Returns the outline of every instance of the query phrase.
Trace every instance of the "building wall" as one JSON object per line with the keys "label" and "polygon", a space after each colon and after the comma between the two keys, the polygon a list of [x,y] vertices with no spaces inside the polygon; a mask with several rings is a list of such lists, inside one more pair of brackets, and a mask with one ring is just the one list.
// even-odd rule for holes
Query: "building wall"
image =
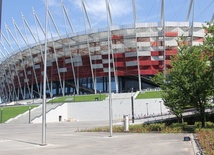
{"label": "building wall", "polygon": [[[68,116],[67,109],[67,104],[64,104],[60,106],[55,109],[52,110],[46,114],[46,122],[50,122],[48,123],[55,122],[63,122],[67,121]],[[32,123],[41,123],[42,121],[42,116],[38,118],[37,118],[32,121]]]}
{"label": "building wall", "polygon": [[[47,117],[47,122],[59,122],[59,116],[62,116],[62,121],[108,121],[109,119],[109,103],[108,99],[103,101],[89,102],[82,102],[66,103],[56,109],[49,112],[46,117]],[[147,116],[147,104],[145,103],[148,103],[148,114],[150,115],[154,115],[161,114],[161,109],[162,107],[162,113],[168,113],[168,109],[162,104],[163,103],[161,99],[137,99],[139,100],[134,100],[134,113],[136,118],[140,117]],[[130,120],[132,116],[131,105],[131,99],[116,99],[112,101],[113,115],[113,120],[116,121],[121,121],[123,117],[123,115],[129,115]],[[39,119],[34,120],[33,123],[41,123],[42,118],[37,118]],[[158,101],[161,101],[161,107],[160,106],[160,102]]]}

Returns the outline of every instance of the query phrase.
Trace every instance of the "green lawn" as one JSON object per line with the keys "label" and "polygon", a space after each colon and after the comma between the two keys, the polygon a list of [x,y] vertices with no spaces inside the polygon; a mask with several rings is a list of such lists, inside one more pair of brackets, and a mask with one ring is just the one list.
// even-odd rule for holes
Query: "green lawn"
{"label": "green lawn", "polygon": [[137,94],[139,95],[135,98],[138,99],[148,99],[157,98],[161,98],[160,91],[149,91],[147,92]]}
{"label": "green lawn", "polygon": [[[5,122],[11,118],[13,118],[20,114],[21,114],[27,111],[28,109],[29,111],[29,106],[27,105],[21,106],[21,105],[19,106],[15,106],[1,107],[0,110],[0,123],[4,123]],[[35,107],[38,107],[36,106],[31,106],[31,109]]]}
{"label": "green lawn", "polygon": [[54,99],[49,101],[48,103],[54,103],[69,102],[75,102],[90,101],[96,101],[96,99],[99,101],[103,100],[108,96],[105,94],[94,94],[92,95],[80,95],[70,96],[58,97]]}

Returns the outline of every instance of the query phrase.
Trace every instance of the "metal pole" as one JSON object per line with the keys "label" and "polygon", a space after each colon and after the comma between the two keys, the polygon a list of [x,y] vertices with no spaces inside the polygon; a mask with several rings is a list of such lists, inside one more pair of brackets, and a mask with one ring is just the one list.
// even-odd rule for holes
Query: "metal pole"
{"label": "metal pole", "polygon": [[148,115],[148,103],[146,103],[147,107],[147,117]]}
{"label": "metal pole", "polygon": [[45,33],[45,44],[44,59],[44,70],[43,85],[43,101],[42,116],[42,144],[41,144],[42,146],[46,145],[46,81],[47,71],[46,73],[47,67],[47,41],[48,31],[47,33],[48,25],[48,0],[46,0],[46,19],[45,26],[46,24]]}
{"label": "metal pole", "polygon": [[193,46],[193,40],[194,36],[193,38],[194,28],[194,0],[192,0],[192,6],[193,4],[192,8],[193,6],[192,13],[192,29],[191,42],[191,46]]}
{"label": "metal pole", "polygon": [[2,119],[3,115],[3,108],[1,106],[1,123],[3,123],[3,117]]}
{"label": "metal pole", "polygon": [[161,115],[162,117],[162,105],[161,101],[159,101],[160,105],[160,109]]}
{"label": "metal pole", "polygon": [[29,125],[31,122],[31,106],[29,104]]}
{"label": "metal pole", "polygon": [[107,15],[108,31],[108,74],[109,90],[109,123],[110,133],[110,137],[112,137],[113,130],[112,129],[112,113],[113,115],[112,110],[112,103],[111,88],[111,65],[110,61],[111,63],[110,58],[111,60],[110,53],[110,29],[109,20],[109,16],[108,3],[109,5],[108,0],[106,0],[106,7]]}
{"label": "metal pole", "polygon": [[131,96],[131,100],[132,110],[132,123],[134,123],[134,107],[133,96]]}

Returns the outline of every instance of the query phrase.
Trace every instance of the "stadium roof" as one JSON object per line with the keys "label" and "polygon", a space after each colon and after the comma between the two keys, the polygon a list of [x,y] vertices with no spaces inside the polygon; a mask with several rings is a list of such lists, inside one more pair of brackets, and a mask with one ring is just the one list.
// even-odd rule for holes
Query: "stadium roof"
{"label": "stadium roof", "polygon": [[[107,22],[106,7],[105,0],[84,0],[84,7],[81,2],[83,0],[60,0],[49,0],[49,8],[60,34],[72,33],[72,30],[70,26],[70,23],[66,20],[66,16],[63,16],[63,8],[61,2],[63,2],[65,7],[67,11],[67,14],[73,27],[74,32],[80,32],[90,28],[89,24],[84,25],[84,18],[86,18],[83,7],[85,10],[89,20],[93,29],[99,29],[107,27]],[[44,0],[35,1],[23,0],[19,0],[19,2],[15,2],[12,0],[3,0],[2,21],[2,32],[5,33],[5,23],[15,35],[15,32],[12,17],[23,32],[24,28],[22,19],[22,15],[24,16],[32,30],[36,35],[36,30],[37,24],[36,26],[32,8],[38,16],[39,19],[42,25],[45,25],[45,7]],[[204,22],[212,20],[213,16],[214,1],[212,0],[165,0],[165,21],[186,21],[189,13],[189,21],[193,20],[192,19],[192,11],[188,13],[190,9],[190,4],[194,2],[194,4],[191,10],[194,10],[194,21],[199,22]],[[162,0],[135,0],[136,10],[136,23],[153,22],[160,22],[161,16],[161,6]],[[108,0],[113,25],[125,25],[134,23],[133,12],[133,0]],[[58,36],[58,35],[52,23],[48,31],[52,30],[52,36]],[[26,35],[30,43],[35,43],[31,35],[27,30]],[[44,36],[41,30],[39,30],[38,34],[41,40],[44,40]],[[20,45],[26,45],[22,39],[20,41]],[[18,35],[17,38],[21,38]]]}

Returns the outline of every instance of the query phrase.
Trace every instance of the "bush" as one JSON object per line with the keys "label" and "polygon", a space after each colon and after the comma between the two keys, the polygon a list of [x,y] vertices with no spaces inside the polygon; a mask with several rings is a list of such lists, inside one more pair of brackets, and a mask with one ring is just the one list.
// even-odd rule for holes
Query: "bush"
{"label": "bush", "polygon": [[195,122],[194,125],[196,128],[201,128],[202,127],[201,122]]}
{"label": "bush", "polygon": [[159,131],[157,132],[161,131],[165,128],[165,124],[163,123],[157,123],[153,124],[150,124],[149,127],[149,131]]}
{"label": "bush", "polygon": [[214,128],[214,123],[212,122],[207,122],[205,123],[206,127],[207,128]]}
{"label": "bush", "polygon": [[[205,127],[208,128],[214,128],[214,123],[212,122],[205,122]],[[195,122],[194,126],[197,128],[202,128],[201,122]]]}
{"label": "bush", "polygon": [[177,127],[173,128],[171,127],[167,127],[163,129],[162,132],[163,133],[182,133],[183,131],[181,127]]}
{"label": "bush", "polygon": [[187,126],[187,122],[182,122],[184,123],[172,123],[170,126],[170,127],[175,128],[179,127],[184,128]]}
{"label": "bush", "polygon": [[187,122],[182,122],[184,123],[174,123],[169,126],[172,128],[176,128],[180,131],[181,130],[185,132],[191,132],[189,133],[195,132],[195,126],[189,125],[188,126]]}
{"label": "bush", "polygon": [[144,133],[149,132],[148,129],[148,125],[142,124],[139,124],[135,125],[130,125],[129,128],[129,132],[140,133]]}

